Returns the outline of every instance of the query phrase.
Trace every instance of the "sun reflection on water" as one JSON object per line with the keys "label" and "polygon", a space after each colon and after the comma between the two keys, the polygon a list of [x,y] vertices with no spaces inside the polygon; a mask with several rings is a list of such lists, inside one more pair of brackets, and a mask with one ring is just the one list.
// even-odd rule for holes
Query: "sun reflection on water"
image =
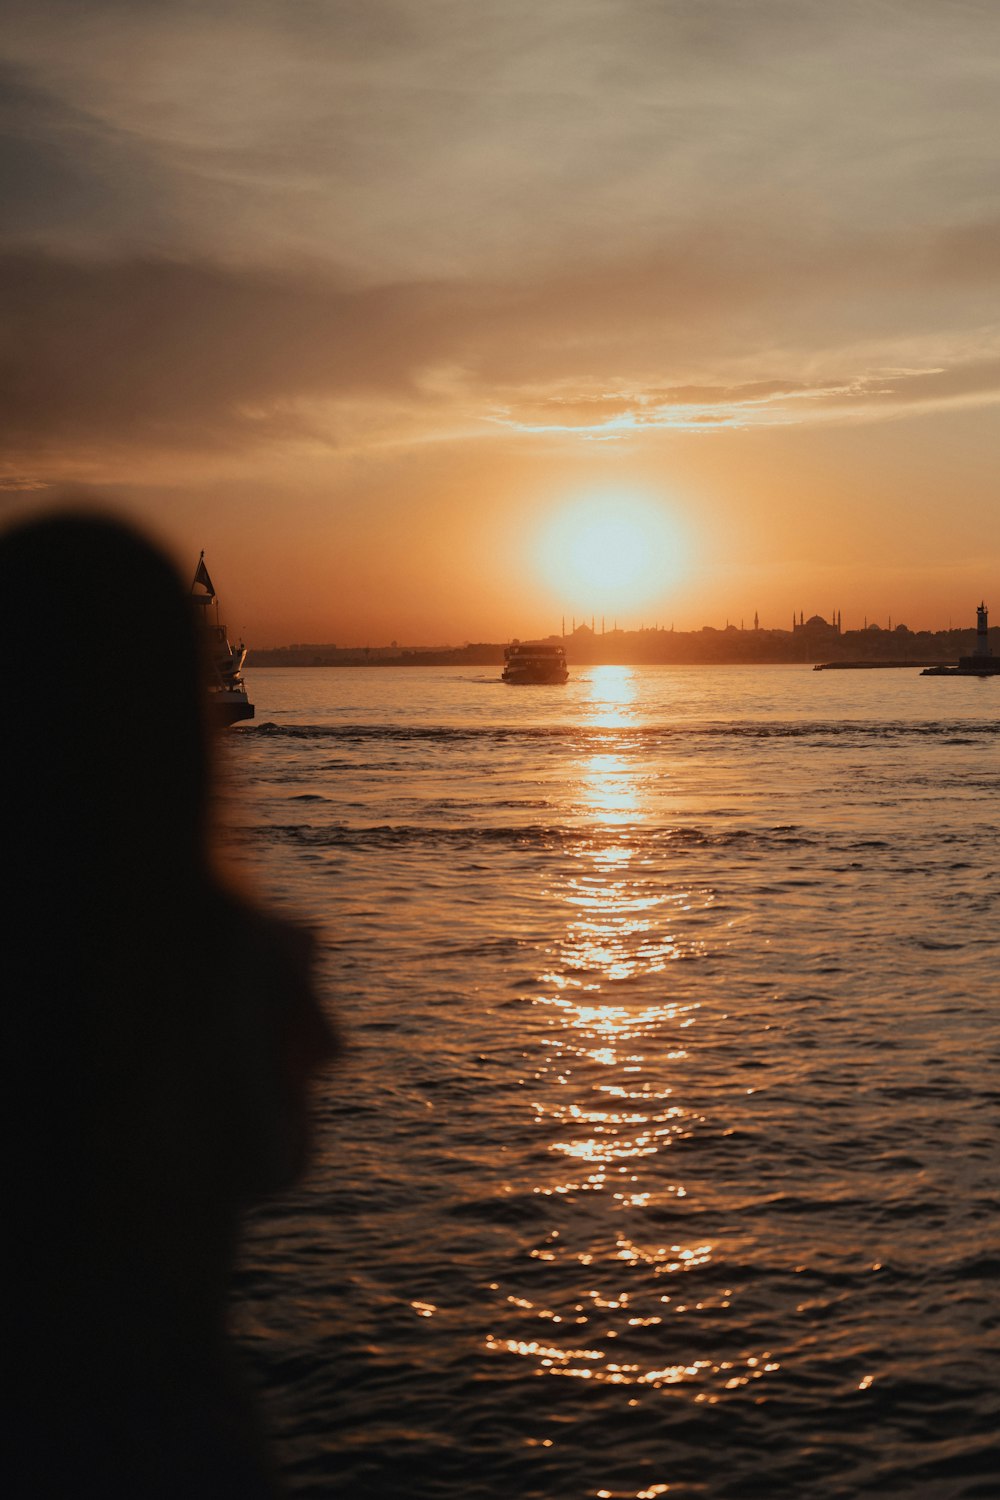
{"label": "sun reflection on water", "polygon": [[603,728],[622,729],[628,727],[635,722],[638,699],[638,684],[633,670],[625,666],[598,666],[591,669],[589,680],[590,695],[585,705],[586,725]]}
{"label": "sun reflection on water", "polygon": [[592,672],[583,730],[598,727],[604,734],[598,751],[589,744],[578,761],[577,805],[583,814],[579,840],[568,849],[573,866],[557,891],[566,917],[562,932],[553,934],[532,997],[534,1063],[524,1081],[544,1157],[554,1171],[541,1169],[527,1191],[550,1204],[557,1225],[523,1250],[546,1290],[530,1279],[506,1296],[505,1314],[519,1325],[489,1333],[488,1350],[529,1361],[535,1374],[650,1390],[690,1387],[693,1400],[713,1402],[779,1368],[769,1352],[741,1352],[739,1359],[692,1357],[691,1318],[726,1315],[733,1289],[718,1285],[713,1241],[684,1231],[694,1224],[675,1148],[707,1126],[704,1115],[690,1102],[685,1070],[700,1006],[689,985],[670,982],[677,965],[706,957],[703,916],[713,903],[712,892],[673,882],[651,855],[648,834],[655,812],[635,722],[636,685],[628,668],[603,668]]}
{"label": "sun reflection on water", "polygon": [[629,774],[627,762],[623,756],[605,752],[591,754],[584,763],[583,796],[589,815],[598,823],[605,826],[632,822],[644,817],[636,780]]}

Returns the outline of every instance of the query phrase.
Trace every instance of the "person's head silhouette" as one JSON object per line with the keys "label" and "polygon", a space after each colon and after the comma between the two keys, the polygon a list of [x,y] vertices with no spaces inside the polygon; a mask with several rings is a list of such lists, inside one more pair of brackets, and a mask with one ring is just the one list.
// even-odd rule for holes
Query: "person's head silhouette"
{"label": "person's head silhouette", "polygon": [[[152,878],[158,885],[190,875],[203,862],[209,750],[200,689],[198,639],[187,593],[167,559],[132,528],[114,520],[66,513],[17,528],[0,541],[0,680],[7,709],[17,727],[6,749],[22,793],[18,800],[28,870],[36,855],[51,877],[54,854],[75,861],[74,876],[118,878],[125,864],[135,880]],[[42,796],[29,807],[25,799],[36,784]]]}

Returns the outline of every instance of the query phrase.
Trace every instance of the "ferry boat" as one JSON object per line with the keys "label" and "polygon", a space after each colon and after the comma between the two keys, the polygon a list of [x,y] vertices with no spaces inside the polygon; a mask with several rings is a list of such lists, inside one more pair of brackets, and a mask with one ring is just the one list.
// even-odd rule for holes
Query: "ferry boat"
{"label": "ferry boat", "polygon": [[[254,717],[254,707],[250,700],[241,672],[248,650],[242,641],[235,645],[230,642],[225,625],[220,622],[218,597],[205,563],[202,550],[192,584],[191,593],[205,644],[205,657],[208,665],[210,717],[215,724],[223,726]],[[211,608],[214,603],[214,622],[211,616]]]}
{"label": "ferry boat", "polygon": [[504,649],[505,664],[501,675],[503,681],[514,684],[540,684],[565,683],[568,679],[568,671],[563,646],[542,642],[522,642],[515,640]]}

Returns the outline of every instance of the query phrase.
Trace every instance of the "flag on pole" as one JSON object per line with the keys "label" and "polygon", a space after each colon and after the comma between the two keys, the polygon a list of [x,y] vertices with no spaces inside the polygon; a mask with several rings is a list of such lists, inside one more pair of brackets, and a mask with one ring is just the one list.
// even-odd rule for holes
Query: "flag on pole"
{"label": "flag on pole", "polygon": [[192,585],[192,592],[198,584],[203,586],[210,597],[215,597],[215,590],[206,566],[204,562],[204,553],[202,550]]}

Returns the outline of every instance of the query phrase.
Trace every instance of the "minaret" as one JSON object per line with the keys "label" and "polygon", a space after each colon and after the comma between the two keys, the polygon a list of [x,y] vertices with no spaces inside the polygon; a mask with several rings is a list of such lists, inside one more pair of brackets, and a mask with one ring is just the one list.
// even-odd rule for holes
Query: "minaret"
{"label": "minaret", "polygon": [[755,611],[754,620],[754,630],[757,631],[759,630],[759,618],[758,613],[759,612]]}
{"label": "minaret", "polygon": [[988,614],[986,604],[981,602],[977,610],[977,634],[974,655],[977,659],[990,658],[992,653],[988,637]]}

